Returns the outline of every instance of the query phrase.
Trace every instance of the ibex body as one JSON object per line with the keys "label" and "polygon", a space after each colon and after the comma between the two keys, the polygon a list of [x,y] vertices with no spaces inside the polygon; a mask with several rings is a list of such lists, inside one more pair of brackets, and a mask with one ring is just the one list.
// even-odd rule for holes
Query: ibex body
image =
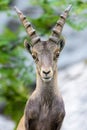
{"label": "ibex body", "polygon": [[24,42],[24,44],[27,49],[31,54],[35,61],[36,65],[36,73],[37,77],[36,84],[36,88],[35,90],[27,102],[25,109],[24,115],[20,121],[17,130],[60,130],[65,114],[64,103],[58,88],[57,77],[57,60],[62,49],[63,49],[64,43],[65,45],[64,39],[61,38],[61,34],[63,26],[68,15],[69,9],[70,11],[71,6],[69,6],[61,16],[59,21],[57,23],[53,30],[52,34],[49,39],[50,40],[45,41],[41,41],[40,37],[37,35],[35,31],[31,25],[27,20],[25,16],[16,8],[16,10],[27,32],[31,39],[32,43],[31,45],[29,44],[28,43],[26,39]]}

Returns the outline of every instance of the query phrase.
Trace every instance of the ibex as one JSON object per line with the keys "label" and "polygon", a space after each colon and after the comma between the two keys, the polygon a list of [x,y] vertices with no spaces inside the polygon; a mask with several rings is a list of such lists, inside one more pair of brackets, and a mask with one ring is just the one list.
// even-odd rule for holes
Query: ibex
{"label": "ibex", "polygon": [[24,115],[20,121],[18,126],[17,129],[18,130],[60,130],[65,114],[65,112],[64,103],[58,88],[58,84],[57,77],[58,76],[57,69],[57,61],[61,51],[63,48],[65,44],[65,42],[63,38],[61,37],[61,33],[66,19],[71,8],[71,5],[68,6],[68,7],[60,17],[60,18],[57,22],[53,30],[51,35],[47,41],[42,41],[40,37],[38,36],[36,32],[31,25],[31,23],[27,21],[26,17],[23,14],[19,9],[15,7],[17,13],[27,32],[29,37],[31,38],[31,44],[29,44],[27,40],[24,41],[24,45],[28,51],[29,51],[33,58],[36,64],[36,88],[35,90],[30,97],[25,107]]}

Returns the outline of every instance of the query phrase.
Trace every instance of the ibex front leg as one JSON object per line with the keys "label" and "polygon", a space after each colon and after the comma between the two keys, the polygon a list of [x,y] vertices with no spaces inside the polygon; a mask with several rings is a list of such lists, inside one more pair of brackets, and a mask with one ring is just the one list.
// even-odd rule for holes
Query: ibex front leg
{"label": "ibex front leg", "polygon": [[[25,130],[33,130],[35,128],[37,121],[39,117],[39,106],[38,99],[30,99],[27,103],[25,109]],[[33,129],[33,127],[34,127],[34,128]]]}
{"label": "ibex front leg", "polygon": [[65,112],[64,110],[62,114],[61,112],[58,119],[57,128],[56,130],[60,130],[65,116]]}

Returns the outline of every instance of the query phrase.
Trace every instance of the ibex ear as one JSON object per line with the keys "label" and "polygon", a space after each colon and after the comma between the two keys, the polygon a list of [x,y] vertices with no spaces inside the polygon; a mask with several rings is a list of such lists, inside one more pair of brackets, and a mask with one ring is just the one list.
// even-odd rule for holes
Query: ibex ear
{"label": "ibex ear", "polygon": [[60,38],[60,41],[59,39],[58,44],[60,51],[61,52],[64,47],[65,43],[65,42],[64,38]]}
{"label": "ibex ear", "polygon": [[31,48],[32,48],[30,44],[28,42],[26,38],[24,41],[24,45],[26,49],[27,49],[30,54],[31,52]]}

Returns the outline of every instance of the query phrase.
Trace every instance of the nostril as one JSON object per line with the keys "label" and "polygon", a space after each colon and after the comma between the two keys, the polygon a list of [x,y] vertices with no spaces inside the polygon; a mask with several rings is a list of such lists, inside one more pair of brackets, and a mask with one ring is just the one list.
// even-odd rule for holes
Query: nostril
{"label": "nostril", "polygon": [[50,71],[44,72],[46,71],[43,71],[44,75],[45,73],[46,75],[50,73]]}

